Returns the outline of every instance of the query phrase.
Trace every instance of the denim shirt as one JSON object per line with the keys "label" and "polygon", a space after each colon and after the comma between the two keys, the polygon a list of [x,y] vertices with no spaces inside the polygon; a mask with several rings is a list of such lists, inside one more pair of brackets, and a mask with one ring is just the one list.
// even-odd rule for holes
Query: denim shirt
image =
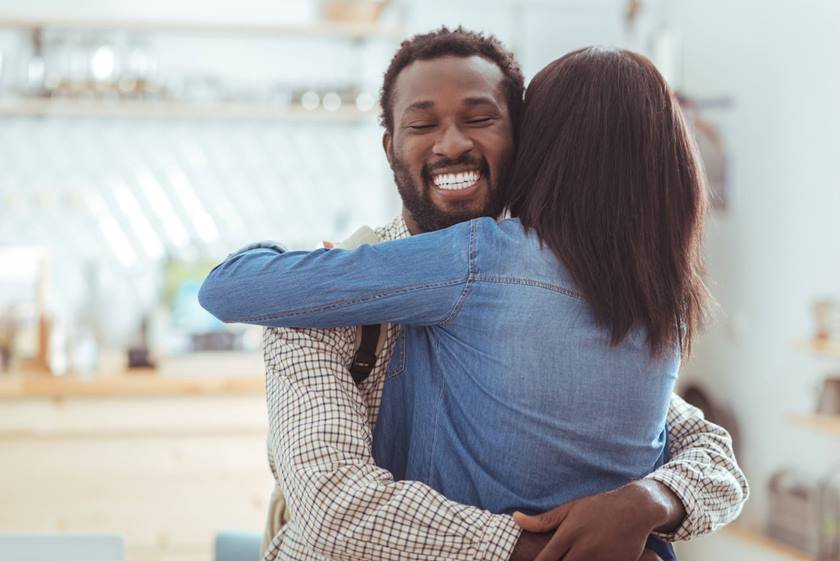
{"label": "denim shirt", "polygon": [[545,511],[573,499],[616,488],[653,471],[667,454],[665,420],[680,361],[679,348],[651,358],[644,330],[633,331],[619,344],[612,347],[608,330],[598,324],[563,263],[515,218],[500,222],[484,217],[439,231],[350,250],[284,252],[278,247],[259,247],[232,256],[210,273],[199,294],[202,306],[224,321],[286,327],[329,327],[390,322],[405,325],[390,362],[375,439],[376,463],[391,470],[395,477],[423,481],[450,499],[500,513]]}

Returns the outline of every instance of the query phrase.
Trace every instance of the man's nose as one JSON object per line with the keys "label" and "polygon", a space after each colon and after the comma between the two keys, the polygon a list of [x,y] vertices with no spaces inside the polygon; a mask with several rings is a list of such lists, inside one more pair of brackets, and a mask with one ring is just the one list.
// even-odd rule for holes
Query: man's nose
{"label": "man's nose", "polygon": [[470,137],[464,134],[462,130],[457,126],[453,124],[442,129],[437,139],[433,148],[435,155],[442,156],[451,159],[456,159],[473,149],[474,144]]}

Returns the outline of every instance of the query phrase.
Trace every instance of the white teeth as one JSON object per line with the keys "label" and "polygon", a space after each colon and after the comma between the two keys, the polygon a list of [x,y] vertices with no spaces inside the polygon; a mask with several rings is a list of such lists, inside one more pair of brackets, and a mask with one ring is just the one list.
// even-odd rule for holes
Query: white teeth
{"label": "white teeth", "polygon": [[437,187],[443,190],[460,190],[468,188],[475,184],[480,177],[480,172],[476,171],[463,172],[455,174],[450,173],[437,175],[432,178]]}

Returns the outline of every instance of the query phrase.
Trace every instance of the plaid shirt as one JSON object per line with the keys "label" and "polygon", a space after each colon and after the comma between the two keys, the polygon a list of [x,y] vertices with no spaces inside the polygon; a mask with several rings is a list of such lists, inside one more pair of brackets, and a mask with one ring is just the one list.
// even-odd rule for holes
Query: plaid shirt
{"label": "plaid shirt", "polygon": [[[266,548],[264,560],[322,561],[327,560],[508,560],[521,532],[511,517],[452,502],[423,483],[412,481],[395,482],[389,472],[375,465],[371,455],[372,438],[392,349],[401,328],[388,324],[377,363],[367,380],[357,387],[347,370],[357,347],[355,327],[328,329],[265,329],[264,340],[269,428],[269,461],[279,486],[284,490],[290,517]],[[659,536],[668,540],[684,540],[716,530],[736,518],[748,494],[747,483],[734,458],[729,433],[704,419],[702,412],[673,395],[667,417],[671,460],[647,477],[664,483],[681,499],[686,508],[687,518],[674,534]],[[410,234],[400,217],[375,233],[383,240],[400,239]]]}

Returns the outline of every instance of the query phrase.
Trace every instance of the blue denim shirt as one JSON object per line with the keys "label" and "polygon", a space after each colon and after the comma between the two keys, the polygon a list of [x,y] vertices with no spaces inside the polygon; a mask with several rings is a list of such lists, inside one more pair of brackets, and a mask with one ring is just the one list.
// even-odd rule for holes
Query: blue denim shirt
{"label": "blue denim shirt", "polygon": [[620,345],[611,346],[608,331],[596,323],[588,303],[580,296],[566,268],[532,231],[526,233],[519,221],[481,218],[443,230],[347,251],[282,252],[279,248],[260,247],[233,255],[211,272],[199,293],[202,306],[224,321],[288,327],[329,327],[390,322],[405,325],[390,363],[375,440],[376,463],[391,470],[395,477],[423,481],[453,500],[499,513],[544,511],[576,498],[610,490],[654,471],[666,454],[665,417],[680,361],[678,348],[652,359],[642,330],[633,331]]}

